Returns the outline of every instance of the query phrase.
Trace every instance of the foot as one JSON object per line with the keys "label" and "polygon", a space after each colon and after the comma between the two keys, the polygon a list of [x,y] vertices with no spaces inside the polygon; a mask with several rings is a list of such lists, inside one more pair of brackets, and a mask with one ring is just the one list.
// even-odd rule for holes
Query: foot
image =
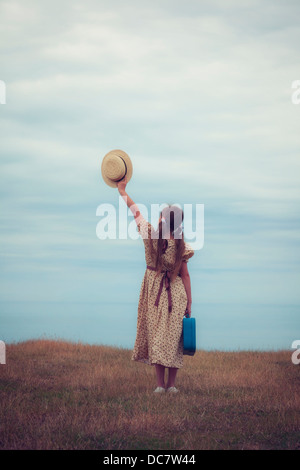
{"label": "foot", "polygon": [[172,386],[172,387],[167,388],[167,392],[170,393],[178,393],[179,391],[176,387]]}
{"label": "foot", "polygon": [[165,388],[161,387],[157,387],[154,391],[154,393],[164,393],[165,392]]}

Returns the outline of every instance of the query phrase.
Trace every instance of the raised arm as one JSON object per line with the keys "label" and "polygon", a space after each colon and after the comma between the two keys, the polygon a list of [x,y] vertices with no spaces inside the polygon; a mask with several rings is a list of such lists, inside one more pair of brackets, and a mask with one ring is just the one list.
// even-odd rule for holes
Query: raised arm
{"label": "raised arm", "polygon": [[126,191],[127,179],[125,175],[125,178],[117,184],[118,190],[125,202],[132,212],[134,216],[136,224],[138,224],[140,220],[141,215],[138,207],[134,202],[129,196]]}

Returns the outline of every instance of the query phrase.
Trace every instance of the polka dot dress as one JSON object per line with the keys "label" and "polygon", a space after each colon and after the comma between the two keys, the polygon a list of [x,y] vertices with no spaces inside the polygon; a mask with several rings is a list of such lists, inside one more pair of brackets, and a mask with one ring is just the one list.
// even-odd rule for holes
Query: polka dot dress
{"label": "polka dot dress", "polygon": [[[169,313],[168,295],[164,284],[160,297],[158,306],[154,305],[156,300],[160,285],[161,280],[164,275],[153,270],[146,269],[140,291],[138,308],[137,331],[135,343],[131,359],[137,361],[145,363],[149,365],[160,364],[167,367],[179,368],[183,367],[183,355],[182,322],[187,304],[187,296],[183,282],[180,276],[177,276],[170,285],[172,302],[172,311]],[[151,260],[151,249],[150,244],[151,228],[151,224],[142,218],[138,225],[138,230],[143,239],[145,250],[145,259],[148,266],[155,266],[155,260]],[[171,270],[175,263],[176,249],[175,240],[168,240],[168,245],[163,257],[163,263],[162,270]],[[194,252],[187,242],[185,245],[185,250],[182,259],[186,261],[194,255]],[[158,240],[153,240],[154,247]]]}

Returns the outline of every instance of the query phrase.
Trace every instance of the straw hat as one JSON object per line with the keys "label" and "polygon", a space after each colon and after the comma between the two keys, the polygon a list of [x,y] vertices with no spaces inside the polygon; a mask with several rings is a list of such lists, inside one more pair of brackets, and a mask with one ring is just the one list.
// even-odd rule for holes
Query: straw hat
{"label": "straw hat", "polygon": [[125,152],[121,150],[117,149],[109,152],[103,157],[101,168],[102,176],[106,184],[112,187],[116,188],[119,181],[120,181],[126,176],[128,181],[131,179],[133,170],[132,163],[129,156]]}

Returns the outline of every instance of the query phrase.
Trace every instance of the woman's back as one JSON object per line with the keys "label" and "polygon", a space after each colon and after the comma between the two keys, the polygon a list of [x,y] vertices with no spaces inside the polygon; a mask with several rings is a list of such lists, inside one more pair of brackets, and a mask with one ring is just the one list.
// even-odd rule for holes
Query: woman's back
{"label": "woman's back", "polygon": [[[157,248],[158,240],[154,238],[151,239],[151,233],[152,237],[155,231],[151,224],[142,217],[138,225],[138,230],[143,238],[145,249],[145,256],[146,264],[155,267],[155,261],[156,263],[155,255]],[[165,240],[165,247],[164,251],[161,256],[162,260],[162,270],[172,271],[174,268],[176,260],[176,240],[171,238],[172,239]],[[193,255],[193,251],[189,244],[185,242],[185,248],[182,259],[186,261]],[[151,245],[151,241],[153,245],[153,251]]]}

